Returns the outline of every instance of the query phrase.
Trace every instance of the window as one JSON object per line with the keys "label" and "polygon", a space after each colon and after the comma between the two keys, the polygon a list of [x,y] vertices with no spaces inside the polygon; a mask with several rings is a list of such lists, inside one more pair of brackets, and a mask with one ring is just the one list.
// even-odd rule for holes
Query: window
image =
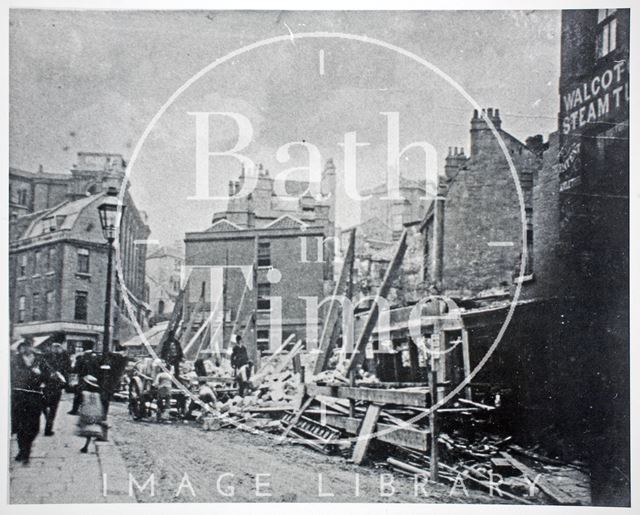
{"label": "window", "polygon": [[163,315],[165,310],[165,303],[163,300],[159,300],[157,309],[158,315]]}
{"label": "window", "polygon": [[89,250],[80,248],[77,252],[77,272],[87,274],[89,273]]}
{"label": "window", "polygon": [[38,293],[33,293],[32,300],[32,312],[31,321],[35,321],[40,319],[40,294]]}
{"label": "window", "polygon": [[27,190],[25,189],[19,189],[17,193],[17,204],[24,206],[28,205],[27,204]]}
{"label": "window", "polygon": [[20,277],[25,277],[26,275],[28,259],[28,255],[26,253],[21,255],[20,259],[19,274]]}
{"label": "window", "polygon": [[269,329],[258,329],[256,336],[256,343],[258,351],[269,351]]}
{"label": "window", "polygon": [[36,251],[34,256],[34,266],[33,275],[37,275],[40,273],[41,263],[41,255],[42,255],[41,251]]}
{"label": "window", "polygon": [[269,297],[271,293],[270,288],[270,283],[265,283],[261,284],[258,284],[258,290],[257,311],[270,311],[270,301]]}
{"label": "window", "polygon": [[87,319],[87,297],[88,295],[86,291],[76,291],[75,296],[75,307],[74,318],[75,320],[86,321]]}
{"label": "window", "polygon": [[47,270],[49,271],[53,271],[55,266],[56,252],[55,246],[48,249]]}
{"label": "window", "polygon": [[258,242],[258,257],[257,255],[258,262],[258,267],[267,267],[271,266],[271,261],[270,242]]}
{"label": "window", "polygon": [[598,9],[598,22],[596,46],[597,59],[607,55],[617,48],[617,20],[615,16],[616,9]]}
{"label": "window", "polygon": [[46,320],[50,320],[53,319],[54,299],[54,291],[47,291],[45,298],[45,306],[44,311]]}
{"label": "window", "polygon": [[52,232],[56,230],[56,222],[54,217],[50,216],[43,219],[43,233]]}
{"label": "window", "polygon": [[528,276],[533,274],[533,257],[534,259],[533,252],[534,252],[533,239],[534,236],[532,228],[528,228],[527,231],[527,262],[525,266],[525,275]]}
{"label": "window", "polygon": [[20,296],[19,298],[18,313],[18,322],[21,323],[25,321],[26,307],[26,297],[24,296]]}

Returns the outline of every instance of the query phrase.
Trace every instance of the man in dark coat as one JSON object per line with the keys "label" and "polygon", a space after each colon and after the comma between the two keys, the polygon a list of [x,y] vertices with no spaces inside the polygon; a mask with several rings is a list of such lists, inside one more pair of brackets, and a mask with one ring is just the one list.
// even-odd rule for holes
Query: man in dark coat
{"label": "man in dark coat", "polygon": [[176,338],[173,331],[169,333],[160,350],[160,358],[168,364],[173,367],[174,377],[179,380],[180,378],[180,364],[184,357],[183,351],[179,341]]}
{"label": "man in dark coat", "polygon": [[61,396],[62,390],[68,382],[71,367],[69,355],[63,348],[61,344],[56,342],[52,344],[50,351],[44,355],[44,359],[52,371],[51,376],[45,379],[43,392],[44,396],[43,410],[46,422],[44,436],[53,436],[53,426]]}
{"label": "man in dark coat", "polygon": [[236,339],[236,343],[232,350],[230,361],[235,373],[236,382],[237,382],[240,396],[244,396],[245,391],[249,384],[250,372],[251,364],[246,347],[243,344],[241,336],[237,334]]}
{"label": "man in dark coat", "polygon": [[19,451],[15,459],[25,464],[29,463],[32,445],[39,431],[39,426],[43,403],[42,383],[50,372],[47,365],[36,357],[32,347],[28,344],[23,344],[19,349],[11,364],[12,404],[12,427],[17,435]]}

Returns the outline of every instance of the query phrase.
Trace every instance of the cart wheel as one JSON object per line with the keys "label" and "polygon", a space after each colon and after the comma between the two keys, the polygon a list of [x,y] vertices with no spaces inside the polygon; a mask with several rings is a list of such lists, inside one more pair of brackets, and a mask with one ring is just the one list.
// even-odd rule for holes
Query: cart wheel
{"label": "cart wheel", "polygon": [[144,400],[141,392],[140,387],[137,381],[132,381],[129,385],[129,401],[128,405],[130,414],[134,420],[139,420],[143,418],[145,414]]}

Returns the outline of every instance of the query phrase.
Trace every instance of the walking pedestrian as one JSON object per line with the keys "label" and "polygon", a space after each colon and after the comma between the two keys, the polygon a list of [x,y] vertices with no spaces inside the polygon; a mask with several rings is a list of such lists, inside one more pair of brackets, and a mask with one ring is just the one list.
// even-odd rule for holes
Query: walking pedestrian
{"label": "walking pedestrian", "polygon": [[100,439],[103,435],[103,430],[104,418],[100,387],[95,376],[87,375],[82,380],[81,402],[79,408],[79,416],[76,435],[86,438],[85,444],[80,450],[81,453],[87,453],[91,438]]}
{"label": "walking pedestrian", "polygon": [[70,358],[60,343],[52,343],[50,352],[46,354],[44,358],[51,370],[50,376],[45,379],[43,393],[43,410],[45,417],[45,427],[44,436],[53,436],[54,432],[53,427],[58,407],[61,397],[62,391],[68,381],[70,369]]}
{"label": "walking pedestrian", "polygon": [[48,371],[46,364],[41,362],[36,356],[30,343],[25,342],[20,346],[11,366],[12,404],[12,426],[17,436],[19,451],[15,459],[25,464],[29,463],[33,443],[39,431],[43,400],[42,384]]}

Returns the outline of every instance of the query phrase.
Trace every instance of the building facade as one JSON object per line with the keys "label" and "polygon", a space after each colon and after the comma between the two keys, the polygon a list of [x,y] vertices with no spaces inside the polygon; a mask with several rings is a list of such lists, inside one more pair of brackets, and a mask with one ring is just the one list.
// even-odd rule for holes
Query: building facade
{"label": "building facade", "polygon": [[[255,359],[260,353],[274,351],[291,333],[311,346],[315,344],[318,334],[307,334],[307,310],[323,300],[332,290],[334,267],[335,231],[335,167],[330,159],[326,164],[321,185],[316,185],[323,198],[317,199],[308,191],[310,184],[293,180],[285,182],[287,194],[297,198],[287,201],[277,194],[275,180],[260,166],[257,187],[248,197],[230,200],[226,211],[215,213],[210,228],[201,232],[187,233],[185,237],[185,262],[188,279],[185,298],[187,319],[198,306],[209,317],[213,306],[220,300],[224,307],[212,322],[212,332],[218,331],[219,346],[226,347],[234,331],[238,334],[245,334],[248,348]],[[241,172],[240,181],[233,181],[228,185],[232,195],[240,190],[244,177]],[[215,283],[210,267],[226,267]],[[246,274],[247,267],[252,270],[250,278]]]}
{"label": "building facade", "polygon": [[[10,314],[12,338],[29,337],[41,338],[55,336],[56,340],[66,342],[70,349],[100,346],[104,324],[104,309],[107,268],[107,244],[103,234],[97,208],[103,200],[109,187],[119,187],[124,177],[125,163],[121,156],[111,154],[79,153],[78,164],[66,178],[64,198],[58,189],[49,189],[49,179],[44,177],[44,187],[40,183],[40,173],[24,180],[21,174],[13,185],[13,191],[20,191],[26,183],[35,191],[49,191],[53,198],[46,199],[36,193],[26,205],[27,214],[16,216],[10,223]],[[135,240],[147,238],[149,234],[145,214],[138,211],[128,191],[124,197],[125,212],[121,224],[118,250],[123,280],[133,305],[137,321],[144,324],[147,310],[145,299],[145,246],[134,244]],[[128,338],[133,330],[129,314],[122,305],[122,291],[114,275],[115,290],[113,316],[113,337],[115,342]]]}
{"label": "building facade", "polygon": [[184,256],[184,248],[175,245],[156,249],[149,253],[146,259],[146,278],[148,286],[148,301],[152,314],[150,323],[154,325],[159,322],[169,320],[173,311],[175,303],[179,295],[181,287],[182,269],[185,261]]}
{"label": "building facade", "polygon": [[[524,244],[531,251],[535,235],[532,228],[532,198],[533,176],[541,166],[543,146],[541,136],[529,138],[523,143],[503,129],[499,109],[488,108],[481,113],[474,109],[470,127],[470,153],[467,157],[463,149],[450,148],[445,161],[445,173],[440,182],[438,196],[428,211],[422,225],[424,240],[424,280],[436,292],[459,298],[468,298],[510,293],[519,270]],[[514,179],[510,165],[486,118],[491,121],[507,151],[516,171],[517,183]],[[526,265],[524,280],[530,279],[531,265],[531,260]],[[526,218],[526,240],[523,236],[522,205]]]}
{"label": "building facade", "polygon": [[549,361],[548,396],[556,407],[556,419],[562,419],[563,434],[582,447],[582,458],[590,464],[594,505],[630,506],[629,283],[629,41],[630,11],[620,9],[594,10],[570,10],[562,12],[561,67],[559,94],[558,131],[551,135],[549,147],[544,156],[544,164],[536,178],[533,197],[533,223],[535,232],[533,278],[523,291],[523,298],[540,306],[539,312],[547,313],[544,324],[536,331],[535,348],[544,350],[540,357]]}

